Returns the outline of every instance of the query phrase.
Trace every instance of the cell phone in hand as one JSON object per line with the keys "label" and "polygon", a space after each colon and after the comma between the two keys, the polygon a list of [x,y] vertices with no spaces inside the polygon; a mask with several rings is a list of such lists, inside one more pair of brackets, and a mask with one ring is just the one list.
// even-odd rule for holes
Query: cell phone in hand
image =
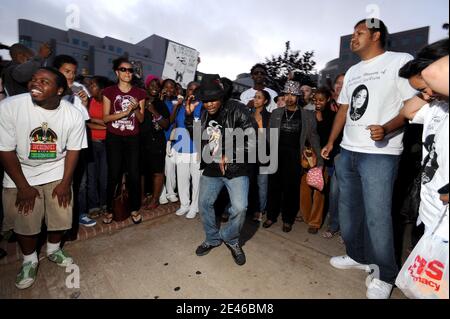
{"label": "cell phone in hand", "polygon": [[79,92],[83,91],[83,88],[79,86],[73,85],[71,89],[74,94],[78,94]]}

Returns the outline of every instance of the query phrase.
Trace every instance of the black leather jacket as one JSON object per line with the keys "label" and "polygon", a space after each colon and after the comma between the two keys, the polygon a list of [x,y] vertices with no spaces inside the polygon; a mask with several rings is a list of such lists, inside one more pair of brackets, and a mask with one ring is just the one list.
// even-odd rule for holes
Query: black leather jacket
{"label": "black leather jacket", "polygon": [[[256,124],[247,107],[238,100],[228,99],[220,109],[216,119],[222,126],[222,154],[226,154],[225,149],[225,131],[228,129],[234,130],[239,128],[247,132],[255,134],[255,126]],[[248,152],[256,152],[256,138],[250,139],[245,137],[243,145],[235,145],[238,143],[233,143],[233,159],[229,158],[225,175],[229,179],[242,176],[249,176],[251,173],[248,161]],[[202,111],[201,121],[194,121],[193,115],[186,116],[185,125],[196,145],[201,145],[201,152],[196,151],[201,154],[205,152],[209,152],[209,148],[205,149],[208,145],[208,140],[203,140],[198,144],[198,137],[192,131],[200,129],[202,136],[207,127],[210,117],[207,111]],[[220,171],[218,163],[206,163],[202,155],[200,169],[205,169],[207,168]],[[238,154],[245,154],[245,159],[244,163],[236,163]]]}

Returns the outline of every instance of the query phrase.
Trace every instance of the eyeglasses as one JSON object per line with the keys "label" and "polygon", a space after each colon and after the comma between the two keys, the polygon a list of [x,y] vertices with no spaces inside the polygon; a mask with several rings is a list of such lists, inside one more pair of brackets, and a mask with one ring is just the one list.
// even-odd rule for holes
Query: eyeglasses
{"label": "eyeglasses", "polygon": [[134,72],[134,68],[128,68],[122,67],[118,69],[118,71],[123,72],[135,73]]}

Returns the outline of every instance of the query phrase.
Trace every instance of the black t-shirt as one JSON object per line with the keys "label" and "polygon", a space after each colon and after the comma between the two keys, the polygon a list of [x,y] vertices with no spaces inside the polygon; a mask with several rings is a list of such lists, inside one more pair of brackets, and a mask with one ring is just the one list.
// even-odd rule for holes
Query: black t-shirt
{"label": "black t-shirt", "polygon": [[291,152],[293,151],[300,152],[300,146],[301,124],[302,126],[301,117],[301,112],[302,111],[298,110],[294,112],[286,109],[281,122],[280,130],[279,151],[287,151]]}
{"label": "black t-shirt", "polygon": [[[144,121],[140,127],[140,133],[143,147],[148,150],[159,150],[165,147],[166,140],[164,130],[158,123],[157,121],[154,121],[153,115],[146,107],[144,115]],[[157,99],[153,101],[153,103],[156,110],[164,119],[169,119],[170,115],[164,103],[161,100]]]}
{"label": "black t-shirt", "polygon": [[13,96],[25,93],[29,92],[28,91],[27,85],[28,83],[27,82],[21,83],[18,82],[12,77],[12,73],[17,66],[19,66],[19,65],[12,62],[11,63],[3,69],[1,76],[3,83],[4,90],[8,91],[8,96]]}
{"label": "black t-shirt", "polygon": [[320,138],[320,143],[321,147],[324,147],[328,142],[329,137],[331,132],[334,120],[336,113],[332,111],[329,109],[325,109],[322,113],[323,120],[319,122],[318,120],[317,125],[317,131]]}

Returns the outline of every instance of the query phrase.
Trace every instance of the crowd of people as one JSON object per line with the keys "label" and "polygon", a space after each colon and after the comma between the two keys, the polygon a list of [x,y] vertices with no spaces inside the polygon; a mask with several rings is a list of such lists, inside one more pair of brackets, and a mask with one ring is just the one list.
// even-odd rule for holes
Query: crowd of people
{"label": "crowd of people", "polygon": [[[92,227],[98,222],[109,224],[121,217],[114,209],[114,200],[125,186],[129,195],[129,218],[136,224],[142,223],[141,209],[151,210],[170,202],[181,202],[176,214],[192,221],[199,213],[206,237],[194,252],[202,257],[224,242],[237,265],[245,265],[246,257],[240,242],[240,233],[246,217],[265,228],[274,227],[281,213],[282,231],[289,234],[297,221],[307,223],[309,234],[316,235],[323,226],[322,237],[329,238],[338,237],[346,249],[346,255],[331,258],[330,264],[337,269],[360,269],[370,272],[375,264],[380,274],[371,278],[366,297],[373,299],[389,299],[400,265],[396,251],[393,207],[407,199],[395,195],[396,182],[402,188],[409,186],[399,182],[403,156],[409,152],[403,145],[405,127],[409,122],[423,124],[423,160],[416,171],[408,174],[421,176],[420,207],[416,207],[419,222],[425,225],[425,233],[430,232],[448,205],[448,86],[442,85],[441,74],[448,66],[448,38],[431,45],[418,52],[415,59],[410,54],[385,51],[388,29],[380,19],[371,24],[363,20],[355,25],[350,48],[362,60],[326,86],[298,82],[292,73],[281,93],[266,87],[267,69],[263,64],[256,64],[250,71],[255,86],[236,97],[231,81],[216,74],[204,74],[200,83],[190,82],[185,91],[175,80],[148,75],[142,83],[136,78],[133,64],[124,56],[113,61],[116,82],[101,76],[77,77],[77,60],[67,55],[55,56],[52,67],[42,66],[51,53],[49,45],[43,45],[37,54],[19,43],[10,47],[12,63],[2,71],[0,114],[0,160],[4,169],[2,231],[14,231],[23,254],[23,263],[16,279],[17,288],[26,289],[35,283],[39,262],[37,253],[38,237],[44,219],[47,232],[47,257],[60,266],[68,266],[73,260],[62,248],[61,241],[77,239],[78,226]],[[438,234],[448,242],[448,209]],[[219,200],[223,207],[216,208]]]}

